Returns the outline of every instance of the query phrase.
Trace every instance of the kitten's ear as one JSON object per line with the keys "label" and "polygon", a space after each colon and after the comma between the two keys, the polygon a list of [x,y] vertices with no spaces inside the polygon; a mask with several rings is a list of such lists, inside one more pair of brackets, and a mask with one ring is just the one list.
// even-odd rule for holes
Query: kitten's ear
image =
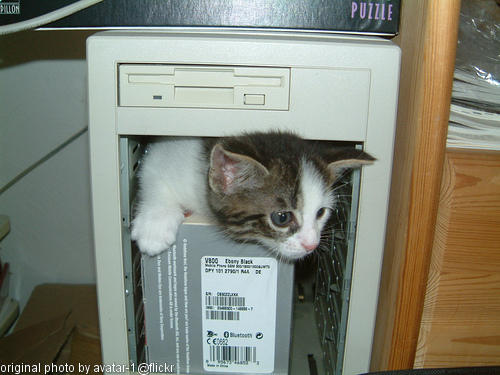
{"label": "kitten's ear", "polygon": [[363,152],[363,151],[350,148],[340,148],[331,151],[327,153],[326,158],[327,163],[328,161],[328,169],[334,182],[346,169],[358,168],[364,165],[374,164],[373,163],[376,159],[367,153]]}
{"label": "kitten's ear", "polygon": [[212,149],[210,157],[210,166],[208,178],[210,187],[215,193],[231,194],[243,189],[247,189],[260,186],[263,178],[269,173],[265,167],[253,158],[243,155],[230,152],[224,149],[221,144],[216,144]]}

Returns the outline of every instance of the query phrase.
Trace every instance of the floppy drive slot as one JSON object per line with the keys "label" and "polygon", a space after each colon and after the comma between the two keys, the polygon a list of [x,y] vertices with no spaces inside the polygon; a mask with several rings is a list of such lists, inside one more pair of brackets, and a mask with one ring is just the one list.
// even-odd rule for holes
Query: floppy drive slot
{"label": "floppy drive slot", "polygon": [[244,109],[288,110],[289,104],[289,92],[290,68],[247,67],[231,66],[143,64],[119,64],[119,105],[125,107],[170,107]]}

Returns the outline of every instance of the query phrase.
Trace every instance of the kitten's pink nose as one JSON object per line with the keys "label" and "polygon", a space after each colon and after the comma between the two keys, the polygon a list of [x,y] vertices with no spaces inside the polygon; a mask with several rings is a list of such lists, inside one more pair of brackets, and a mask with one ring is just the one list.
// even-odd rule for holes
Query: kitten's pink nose
{"label": "kitten's pink nose", "polygon": [[318,244],[317,242],[302,242],[301,245],[307,252],[311,252],[317,248]]}

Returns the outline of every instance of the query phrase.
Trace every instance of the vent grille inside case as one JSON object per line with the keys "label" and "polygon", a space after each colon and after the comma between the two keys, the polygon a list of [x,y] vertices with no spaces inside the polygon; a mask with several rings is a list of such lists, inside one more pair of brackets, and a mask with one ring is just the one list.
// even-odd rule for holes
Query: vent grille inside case
{"label": "vent grille inside case", "polygon": [[136,194],[138,184],[137,181],[137,174],[144,149],[143,145],[137,140],[125,137],[120,137],[120,174],[122,234],[124,273],[124,286],[128,341],[130,362],[134,365],[145,362],[145,342],[144,311],[141,266],[141,255],[136,245],[131,241],[130,234],[130,225],[132,213],[133,200]]}
{"label": "vent grille inside case", "polygon": [[360,180],[360,172],[357,170],[344,176],[336,182],[334,187],[336,205],[329,223],[328,240],[320,246],[318,253],[318,270],[316,278],[316,290],[314,302],[314,306],[323,354],[326,375],[342,375],[342,369],[347,323],[354,253],[354,248]]}

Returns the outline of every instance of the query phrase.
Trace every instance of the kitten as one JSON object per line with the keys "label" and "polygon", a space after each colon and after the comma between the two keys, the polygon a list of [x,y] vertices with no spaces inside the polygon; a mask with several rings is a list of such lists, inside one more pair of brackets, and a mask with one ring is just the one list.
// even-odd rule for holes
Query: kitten
{"label": "kitten", "polygon": [[213,217],[224,233],[234,240],[260,243],[283,257],[291,260],[300,258],[312,252],[319,244],[321,233],[335,203],[331,186],[344,168],[353,168],[372,163],[375,159],[362,151],[351,148],[334,148],[318,142],[306,141],[291,133],[267,132],[215,139],[179,138],[164,139],[150,145],[143,161],[139,175],[140,183],[139,200],[132,226],[132,239],[136,241],[141,251],[149,255],[156,255],[170,247],[175,241],[178,228],[190,211]]}

